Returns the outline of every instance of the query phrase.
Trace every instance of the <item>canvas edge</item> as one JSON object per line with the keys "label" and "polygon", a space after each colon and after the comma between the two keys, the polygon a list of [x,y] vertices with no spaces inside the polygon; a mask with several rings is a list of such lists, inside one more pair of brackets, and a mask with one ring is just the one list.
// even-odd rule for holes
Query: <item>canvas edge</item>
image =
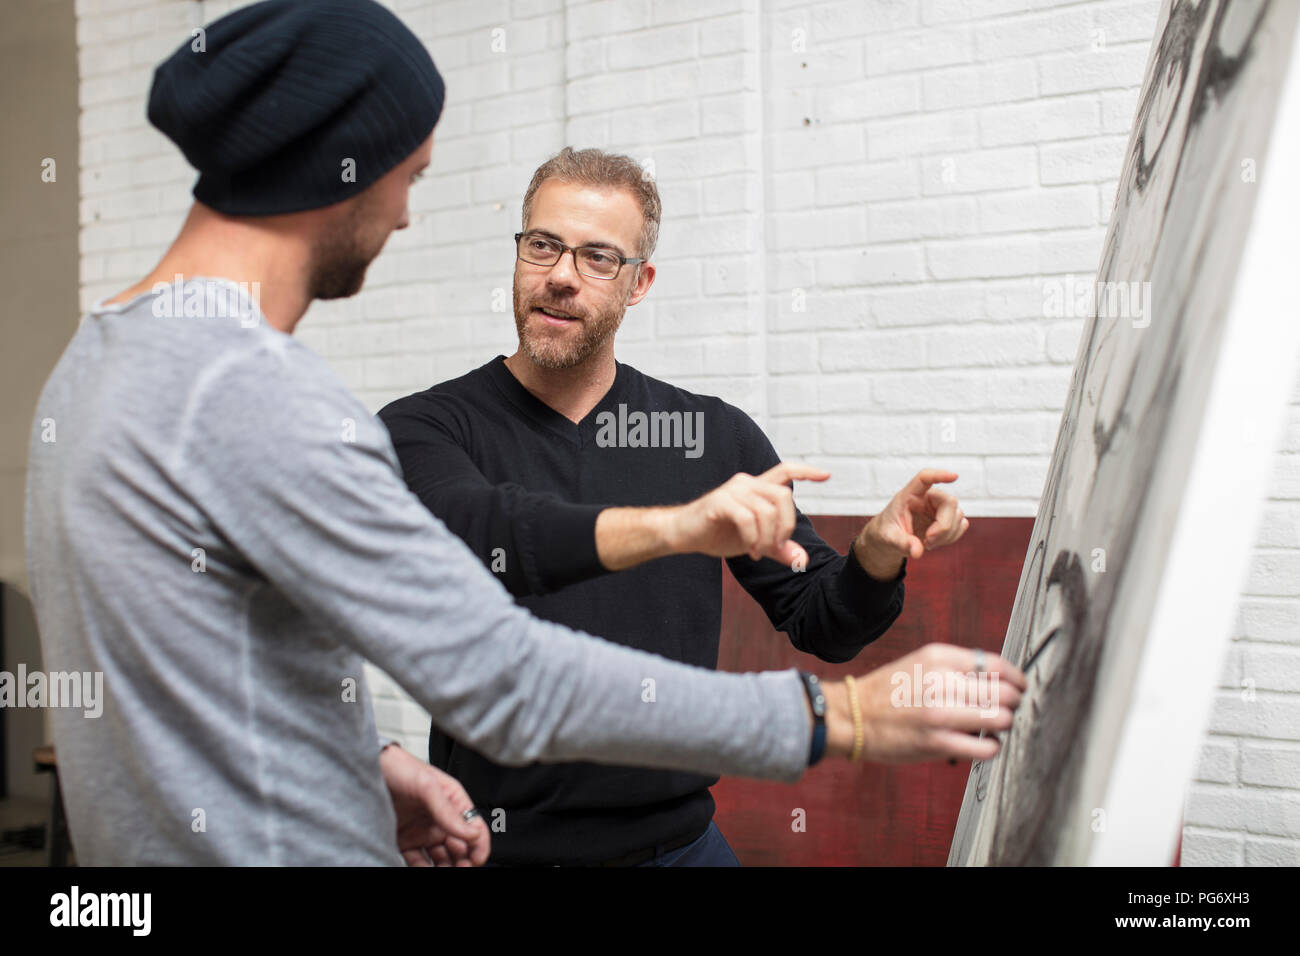
{"label": "canvas edge", "polygon": [[[1267,494],[1272,462],[1295,380],[1300,349],[1300,317],[1288,314],[1295,255],[1300,243],[1300,180],[1293,172],[1300,164],[1300,28],[1291,37],[1291,52],[1258,196],[1228,307],[1228,317],[1170,546],[1170,560],[1155,597],[1151,624],[1105,792],[1106,825],[1092,840],[1087,860],[1090,865],[1168,865],[1172,860],[1181,830],[1182,809],[1214,703],[1214,694]],[[1173,695],[1191,733],[1168,736],[1169,699]],[[1207,560],[1204,534],[1207,527],[1220,527],[1212,560]],[[1249,434],[1240,424],[1253,416],[1258,426]]]}

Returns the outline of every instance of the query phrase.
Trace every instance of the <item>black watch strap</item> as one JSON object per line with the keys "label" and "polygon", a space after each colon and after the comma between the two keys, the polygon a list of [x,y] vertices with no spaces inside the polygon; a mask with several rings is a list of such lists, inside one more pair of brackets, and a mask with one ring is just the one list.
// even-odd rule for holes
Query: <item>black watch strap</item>
{"label": "black watch strap", "polygon": [[803,683],[814,718],[814,729],[809,753],[808,766],[813,766],[821,760],[826,751],[826,719],[827,701],[821,687],[820,681],[816,675],[800,670],[799,675]]}

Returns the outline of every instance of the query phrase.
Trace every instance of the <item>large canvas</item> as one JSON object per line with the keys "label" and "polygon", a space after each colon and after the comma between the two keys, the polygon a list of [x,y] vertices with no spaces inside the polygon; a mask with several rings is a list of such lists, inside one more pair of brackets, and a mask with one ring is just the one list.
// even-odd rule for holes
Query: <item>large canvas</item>
{"label": "large canvas", "polygon": [[[1174,853],[1184,798],[1210,713],[1295,367],[1300,318],[1288,287],[1300,263],[1300,200],[1295,182],[1300,165],[1300,101],[1295,0],[1164,0],[1078,356],[1002,654],[1028,671],[1029,691],[997,758],[973,765],[950,853],[949,865],[1168,864]],[[1045,304],[1061,291],[1047,285]]]}

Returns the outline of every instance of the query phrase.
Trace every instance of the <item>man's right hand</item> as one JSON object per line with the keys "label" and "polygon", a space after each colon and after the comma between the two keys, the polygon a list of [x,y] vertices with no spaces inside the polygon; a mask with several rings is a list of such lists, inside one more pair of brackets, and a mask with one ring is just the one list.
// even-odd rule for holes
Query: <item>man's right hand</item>
{"label": "man's right hand", "polygon": [[[997,755],[1001,746],[996,734],[1009,729],[1027,683],[1024,672],[997,655],[982,651],[984,673],[976,673],[977,651],[945,644],[929,644],[854,681],[862,719],[864,744],[860,760],[885,763],[904,763],[946,758],[983,761]],[[854,744],[854,729],[847,687],[843,681],[822,683],[827,699],[827,754],[848,757]]]}
{"label": "man's right hand", "polygon": [[800,463],[782,462],[758,476],[739,473],[717,488],[692,502],[669,510],[666,531],[673,553],[698,553],[724,558],[745,554],[756,560],[765,556],[796,570],[806,569],[808,561],[807,552],[791,538],[796,524],[796,514],[790,482],[797,480],[825,481],[831,475],[828,471]]}

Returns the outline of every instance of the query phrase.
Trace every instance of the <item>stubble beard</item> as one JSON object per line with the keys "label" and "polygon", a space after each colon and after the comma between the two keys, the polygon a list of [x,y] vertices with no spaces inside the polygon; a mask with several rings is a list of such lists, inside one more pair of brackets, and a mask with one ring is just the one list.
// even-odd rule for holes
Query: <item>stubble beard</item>
{"label": "stubble beard", "polygon": [[531,309],[538,306],[549,307],[566,312],[573,311],[556,302],[535,299],[524,302],[517,283],[513,290],[513,305],[516,328],[521,349],[528,359],[540,368],[555,370],[569,369],[580,365],[593,355],[611,339],[620,327],[625,311],[625,305],[617,305],[604,312],[580,316],[579,334],[575,337],[571,334],[561,337],[545,334],[535,334],[529,323]]}
{"label": "stubble beard", "polygon": [[328,300],[352,297],[362,290],[368,267],[382,249],[383,244],[371,252],[362,242],[369,205],[363,201],[355,205],[347,218],[338,228],[323,234],[314,249],[308,288],[312,299]]}

